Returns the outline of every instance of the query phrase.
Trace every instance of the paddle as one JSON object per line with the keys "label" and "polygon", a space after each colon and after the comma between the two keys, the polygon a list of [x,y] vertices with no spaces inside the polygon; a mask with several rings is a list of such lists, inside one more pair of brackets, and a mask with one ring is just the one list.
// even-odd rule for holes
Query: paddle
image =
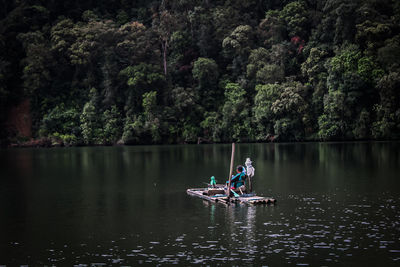
{"label": "paddle", "polygon": [[240,195],[235,192],[235,191],[231,189],[230,191],[234,194],[235,197],[240,197]]}

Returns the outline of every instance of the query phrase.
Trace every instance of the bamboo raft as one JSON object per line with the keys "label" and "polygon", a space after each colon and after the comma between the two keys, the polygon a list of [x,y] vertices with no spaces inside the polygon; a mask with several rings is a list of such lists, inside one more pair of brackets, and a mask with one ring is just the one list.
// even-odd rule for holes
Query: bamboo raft
{"label": "bamboo raft", "polygon": [[225,203],[242,203],[251,205],[264,204],[276,204],[276,199],[269,197],[263,197],[252,194],[244,194],[243,196],[235,197],[229,197],[225,193],[223,185],[219,185],[215,188],[199,188],[187,189],[187,194],[204,199],[209,201]]}
{"label": "bamboo raft", "polygon": [[[251,175],[247,176],[246,172],[245,176],[248,180],[249,190],[250,194],[247,194],[246,186],[241,186],[233,192],[230,191],[226,193],[227,188],[231,188],[231,179],[233,170],[233,166],[235,150],[235,143],[232,143],[232,150],[230,167],[229,182],[226,186],[222,184],[216,184],[215,177],[212,175],[210,183],[207,188],[199,188],[187,189],[187,194],[204,199],[210,201],[217,202],[221,202],[226,204],[233,203],[243,203],[252,205],[263,204],[276,204],[276,199],[269,197],[263,197],[255,195],[252,191],[251,178],[254,174],[254,167]],[[238,168],[238,173],[243,171]],[[251,165],[250,157],[245,161],[249,160]],[[238,166],[242,168],[244,167]]]}

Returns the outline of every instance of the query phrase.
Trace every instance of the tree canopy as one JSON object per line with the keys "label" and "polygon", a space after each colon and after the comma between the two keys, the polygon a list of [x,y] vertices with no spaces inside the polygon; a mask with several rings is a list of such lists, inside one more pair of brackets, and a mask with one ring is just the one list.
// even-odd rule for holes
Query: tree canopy
{"label": "tree canopy", "polygon": [[194,143],[203,140],[210,142],[244,142],[278,140],[282,141],[396,139],[400,138],[400,4],[393,0],[299,0],[295,1],[243,0],[121,1],[47,1],[43,0],[13,1],[5,0],[0,20],[0,140],[16,140],[18,133],[9,128],[9,111],[22,101],[29,100],[31,109],[33,137],[59,140],[66,145],[89,144],[116,144]]}

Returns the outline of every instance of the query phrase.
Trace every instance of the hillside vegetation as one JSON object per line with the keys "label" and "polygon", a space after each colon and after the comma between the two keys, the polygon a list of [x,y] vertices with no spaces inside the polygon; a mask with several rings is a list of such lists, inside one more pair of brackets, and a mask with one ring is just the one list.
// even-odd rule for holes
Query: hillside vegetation
{"label": "hillside vegetation", "polygon": [[13,1],[3,0],[0,15],[0,73],[1,139],[14,141],[20,134],[7,127],[7,112],[19,103],[28,99],[30,103],[33,137],[58,140],[66,145],[89,144],[143,144],[166,143],[225,142],[333,140],[399,139],[400,133],[400,0],[310,0],[306,1],[264,0],[222,0],[128,1],[124,0],[74,1]]}

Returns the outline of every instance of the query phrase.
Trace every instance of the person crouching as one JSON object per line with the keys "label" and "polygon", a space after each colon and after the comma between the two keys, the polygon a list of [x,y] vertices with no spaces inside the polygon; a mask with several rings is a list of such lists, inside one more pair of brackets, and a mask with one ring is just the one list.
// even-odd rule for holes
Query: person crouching
{"label": "person crouching", "polygon": [[238,165],[236,169],[237,173],[236,175],[232,176],[231,181],[231,189],[235,189],[241,187],[242,185],[243,187],[245,183],[246,175],[245,169],[242,165]]}

